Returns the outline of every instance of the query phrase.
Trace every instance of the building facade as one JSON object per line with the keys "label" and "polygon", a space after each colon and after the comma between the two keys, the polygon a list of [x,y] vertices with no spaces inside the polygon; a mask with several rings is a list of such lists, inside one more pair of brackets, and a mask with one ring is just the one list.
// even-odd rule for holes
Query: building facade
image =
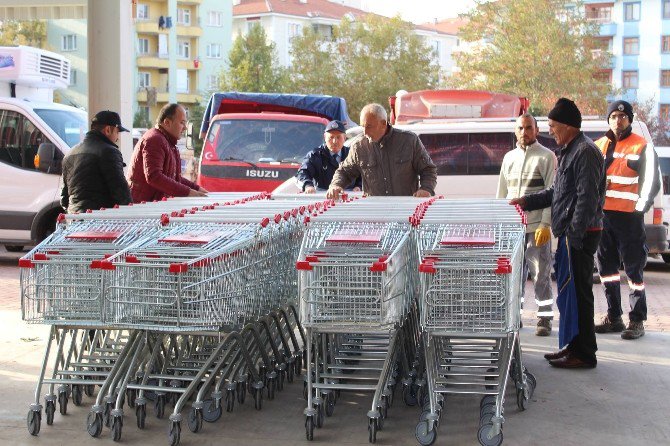
{"label": "building facade", "polygon": [[[211,0],[139,0],[134,8],[135,55],[131,58],[136,75],[134,83],[134,112],[147,125],[154,121],[161,107],[169,102],[180,102],[187,110],[207,99],[210,92],[218,88],[219,73],[226,66],[227,56],[231,46],[232,6],[231,1]],[[71,60],[73,69],[71,87],[63,92],[63,102],[86,106],[88,92],[87,77],[86,20],[49,20],[47,27],[48,49],[63,54]]]}
{"label": "building facade", "polygon": [[602,0],[585,0],[584,11],[587,19],[598,24],[600,29],[595,51],[606,50],[612,54],[611,63],[602,71],[603,78],[610,81],[616,89],[620,89],[620,93],[608,99],[622,99],[632,102],[642,103],[652,99],[655,104],[655,110],[661,118],[667,121],[670,117],[670,0],[619,0],[606,2]]}

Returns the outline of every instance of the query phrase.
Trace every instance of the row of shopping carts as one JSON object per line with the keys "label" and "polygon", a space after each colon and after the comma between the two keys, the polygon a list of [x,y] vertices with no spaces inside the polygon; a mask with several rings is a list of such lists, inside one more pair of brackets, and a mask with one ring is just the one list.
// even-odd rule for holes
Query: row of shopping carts
{"label": "row of shopping carts", "polygon": [[28,413],[28,429],[33,436],[39,434],[42,415],[41,386],[49,385],[44,406],[47,424],[53,423],[56,404],[65,415],[69,399],[80,405],[83,393],[97,396],[86,421],[88,433],[97,438],[108,425],[113,440],[121,440],[124,404],[134,409],[138,428],[144,428],[148,402],[153,403],[156,416],[163,418],[167,403],[174,406],[170,419],[169,442],[173,445],[180,443],[182,410],[189,402],[188,426],[194,433],[202,429],[202,421],[216,421],[224,405],[229,412],[250,393],[256,408],[261,409],[264,392],[269,399],[302,369],[302,351],[305,340],[296,309],[297,273],[293,267],[304,229],[304,215],[319,212],[329,204],[318,198],[271,199],[266,195],[211,194],[208,198],[167,200],[62,217],[56,232],[20,260],[23,320],[52,325],[33,404]]}
{"label": "row of shopping carts", "polygon": [[180,443],[182,412],[188,407],[187,424],[192,433],[203,430],[203,421],[213,422],[250,396],[257,410],[305,368],[304,384],[306,437],[310,440],[333,412],[342,391],[372,393],[367,425],[370,443],[375,441],[399,388],[405,403],[422,408],[415,438],[423,445],[432,445],[449,394],[482,395],[478,439],[484,446],[501,444],[505,391],[510,377],[515,384],[517,403],[522,410],[535,388],[535,379],[523,366],[518,335],[525,225],[518,210],[499,200],[460,200],[368,197],[354,196],[337,203],[315,195],[213,194],[203,198],[178,198],[62,217],[56,232],[20,260],[23,320],[52,325],[33,403],[28,414],[28,431],[35,436],[40,432],[42,386],[49,385],[44,404],[47,424],[53,423],[56,406],[65,415],[70,398],[78,406],[83,394],[96,398],[86,420],[89,434],[98,438],[106,425],[117,442],[122,436],[125,406],[134,410],[137,428],[144,429],[148,405],[162,419],[169,405],[169,443]]}

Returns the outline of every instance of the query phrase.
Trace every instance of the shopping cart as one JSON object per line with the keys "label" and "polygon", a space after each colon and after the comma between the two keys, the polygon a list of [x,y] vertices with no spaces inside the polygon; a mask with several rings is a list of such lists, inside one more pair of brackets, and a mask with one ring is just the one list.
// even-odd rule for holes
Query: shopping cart
{"label": "shopping cart", "polygon": [[416,438],[423,445],[431,445],[436,439],[436,429],[445,395],[452,394],[482,394],[478,439],[483,446],[502,444],[503,409],[506,385],[510,375],[514,378],[519,408],[523,410],[535,387],[535,378],[523,368],[518,334],[523,265],[525,225],[517,210],[501,200],[437,200],[427,209],[418,228],[421,281],[420,318],[425,359],[425,374],[428,388],[425,398],[419,397],[424,409],[416,429]]}

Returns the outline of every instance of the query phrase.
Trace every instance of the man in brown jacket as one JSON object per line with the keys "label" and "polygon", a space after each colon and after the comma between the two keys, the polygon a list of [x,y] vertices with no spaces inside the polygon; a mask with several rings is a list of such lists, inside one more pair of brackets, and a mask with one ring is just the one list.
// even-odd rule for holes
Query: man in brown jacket
{"label": "man in brown jacket", "polygon": [[368,104],[361,110],[361,124],[365,132],[351,144],[350,154],[342,163],[335,173],[327,194],[328,198],[338,198],[343,189],[358,177],[362,178],[363,192],[373,196],[406,196],[427,197],[433,195],[436,184],[436,167],[417,135],[411,132],[396,129],[387,123],[387,115],[384,107],[378,104]]}
{"label": "man in brown jacket", "polygon": [[163,107],[160,112],[156,122],[156,126],[145,133],[135,146],[132,156],[128,177],[133,202],[152,201],[159,200],[165,197],[205,196],[207,191],[181,176],[181,164],[180,155],[176,145],[186,128],[187,122],[185,109],[174,102]]}

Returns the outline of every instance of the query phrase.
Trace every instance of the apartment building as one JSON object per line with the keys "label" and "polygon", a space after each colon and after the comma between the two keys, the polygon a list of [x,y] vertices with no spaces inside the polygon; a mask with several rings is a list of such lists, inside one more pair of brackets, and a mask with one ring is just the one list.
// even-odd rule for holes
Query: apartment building
{"label": "apartment building", "polygon": [[666,120],[670,119],[670,0],[618,0],[614,1],[592,0],[584,0],[584,12],[587,19],[599,24],[599,35],[595,51],[606,50],[612,53],[611,63],[603,69],[602,76],[623,92],[609,99],[622,99],[632,102],[644,102],[652,98],[656,105],[656,110],[661,118]]}
{"label": "apartment building", "polygon": [[[231,1],[219,0],[138,0],[133,9],[134,19],[135,53],[132,58],[133,70],[136,74],[134,85],[134,113],[140,112],[148,122],[153,122],[162,106],[169,102],[180,102],[187,109],[202,102],[218,85],[219,73],[225,67],[231,43],[232,7]],[[72,61],[72,86],[63,93],[64,101],[79,106],[86,106],[88,90],[87,79],[86,20],[49,20],[47,27],[48,48],[65,55]]]}

